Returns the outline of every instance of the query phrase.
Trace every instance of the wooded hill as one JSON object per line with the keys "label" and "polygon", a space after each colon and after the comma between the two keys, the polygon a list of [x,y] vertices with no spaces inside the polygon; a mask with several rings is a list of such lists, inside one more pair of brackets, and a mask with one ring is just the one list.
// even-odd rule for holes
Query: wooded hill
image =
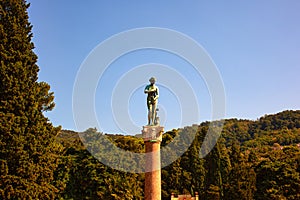
{"label": "wooded hill", "polygon": [[[176,145],[179,149],[189,144],[189,135],[196,135],[191,145],[183,155],[170,165],[162,169],[162,198],[168,200],[172,191],[176,194],[192,194],[199,191],[201,199],[265,199],[300,199],[300,111],[285,111],[272,115],[267,115],[255,121],[247,120],[229,119],[225,121],[221,136],[212,151],[203,159],[199,158],[199,151],[210,122],[206,122],[181,129],[169,131],[163,134],[162,146],[167,146],[177,135],[180,139]],[[55,184],[59,189],[58,197],[62,199],[143,199],[144,174],[127,173],[112,169],[102,164],[89,153],[79,138],[77,132],[62,130],[56,141],[62,145],[63,150],[60,159],[60,164],[55,173]],[[118,147],[135,152],[144,152],[143,139],[132,136],[107,135]],[[94,128],[86,130],[85,134],[98,133]]]}
{"label": "wooded hill", "polygon": [[[84,146],[77,133],[70,131],[61,131],[59,127],[54,127],[44,113],[54,108],[54,95],[47,83],[38,81],[38,72],[37,57],[33,50],[32,33],[27,11],[29,4],[24,0],[0,0],[0,7],[0,146],[0,199],[70,199],[79,200],[86,199],[117,200],[143,199],[144,173],[129,173],[113,169],[103,164],[93,157],[87,149],[97,146],[98,156],[104,153],[112,157],[106,161],[113,163],[123,159],[124,167],[136,166],[135,160],[125,159],[123,154],[117,155],[112,151],[102,151],[108,149],[102,142],[103,134],[92,128],[80,134],[86,139]],[[162,169],[162,193],[163,199],[169,199],[171,193],[181,194],[199,192],[201,199],[226,199],[230,200],[241,199],[300,199],[300,111],[285,111],[277,114],[265,116],[256,121],[232,119],[226,120],[221,136],[212,151],[202,160],[199,156],[199,151],[210,123],[217,127],[219,122],[205,122],[201,124],[170,131],[163,135],[162,149],[167,149],[168,144],[172,144],[174,151],[167,155],[175,161]],[[126,150],[140,153],[144,153],[144,144],[142,138],[132,136],[112,135],[107,135],[110,141],[119,147]],[[184,154],[180,156],[180,150],[188,147]]]}

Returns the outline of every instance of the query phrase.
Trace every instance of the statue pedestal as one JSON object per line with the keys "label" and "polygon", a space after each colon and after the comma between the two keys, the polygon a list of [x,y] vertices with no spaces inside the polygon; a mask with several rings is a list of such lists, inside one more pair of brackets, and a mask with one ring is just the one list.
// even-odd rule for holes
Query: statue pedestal
{"label": "statue pedestal", "polygon": [[145,185],[145,191],[144,189],[145,196],[145,200],[161,200],[161,176],[160,155],[160,144],[162,140],[162,134],[164,131],[164,127],[158,126],[144,126],[142,132],[146,150],[146,164]]}
{"label": "statue pedestal", "polygon": [[142,135],[142,136],[144,140],[144,142],[153,141],[157,141],[161,142],[162,140],[162,134],[164,131],[164,127],[160,126],[143,126]]}

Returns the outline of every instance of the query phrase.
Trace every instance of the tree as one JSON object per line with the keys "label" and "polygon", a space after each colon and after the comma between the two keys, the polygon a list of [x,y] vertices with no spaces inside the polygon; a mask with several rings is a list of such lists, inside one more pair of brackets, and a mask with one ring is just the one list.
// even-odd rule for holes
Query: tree
{"label": "tree", "polygon": [[1,40],[0,49],[0,153],[1,172],[0,176],[0,199],[54,199],[57,191],[56,187],[52,184],[53,178],[53,172],[56,167],[56,151],[60,146],[54,142],[55,136],[57,135],[60,128],[55,128],[43,114],[44,111],[49,111],[53,109],[54,105],[53,101],[54,97],[52,92],[49,92],[50,86],[44,82],[37,82],[39,68],[37,65],[37,57],[33,51],[34,46],[31,40],[32,36],[31,29],[32,27],[28,20],[27,8],[29,7],[25,0],[2,0],[0,3],[0,36]]}
{"label": "tree", "polygon": [[282,150],[275,150],[268,154],[267,158],[266,158],[256,167],[257,175],[257,182],[256,180],[257,190],[255,199],[299,199],[300,197],[299,190],[300,192],[300,174],[299,170],[300,162],[300,149],[293,147],[286,147]]}
{"label": "tree", "polygon": [[247,165],[245,158],[240,149],[239,143],[236,141],[232,144],[231,148],[231,152],[230,156],[231,162],[231,171],[230,169],[228,184],[226,184],[225,199],[233,199],[249,200],[253,199],[253,198],[255,191],[256,175],[254,171],[251,167]]}
{"label": "tree", "polygon": [[210,199],[210,197],[213,197],[213,199],[223,199],[223,181],[221,171],[222,171],[221,166],[221,161],[220,144],[216,143],[215,147],[212,150],[205,158],[205,166],[207,170],[207,173],[205,177],[204,190],[205,188],[204,197],[206,199]]}

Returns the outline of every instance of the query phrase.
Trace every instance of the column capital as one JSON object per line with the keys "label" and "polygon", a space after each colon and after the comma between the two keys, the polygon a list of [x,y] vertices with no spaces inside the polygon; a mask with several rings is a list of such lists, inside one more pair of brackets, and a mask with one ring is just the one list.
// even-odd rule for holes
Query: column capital
{"label": "column capital", "polygon": [[164,131],[164,127],[160,126],[143,126],[142,135],[142,136],[144,140],[144,142],[161,142],[162,140],[162,135]]}

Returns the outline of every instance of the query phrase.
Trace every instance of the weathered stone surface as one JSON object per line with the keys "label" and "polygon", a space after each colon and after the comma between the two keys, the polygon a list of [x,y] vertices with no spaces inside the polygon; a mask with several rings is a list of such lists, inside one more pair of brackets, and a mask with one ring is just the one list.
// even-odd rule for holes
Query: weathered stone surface
{"label": "weathered stone surface", "polygon": [[143,126],[142,135],[142,136],[144,140],[144,142],[154,140],[160,141],[161,143],[162,139],[162,135],[164,131],[164,127],[160,126]]}

